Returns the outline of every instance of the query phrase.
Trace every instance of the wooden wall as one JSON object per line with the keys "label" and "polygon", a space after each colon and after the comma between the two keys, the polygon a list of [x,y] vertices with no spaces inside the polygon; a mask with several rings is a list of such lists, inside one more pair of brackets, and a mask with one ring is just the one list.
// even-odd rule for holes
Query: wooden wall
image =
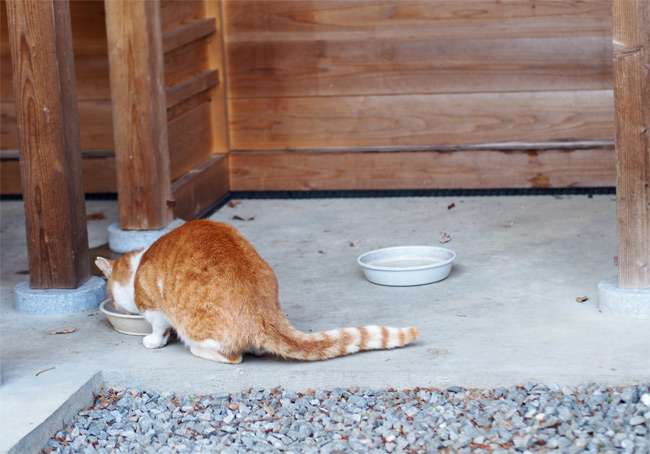
{"label": "wooden wall", "polygon": [[[228,0],[164,1],[162,9],[171,169],[173,180],[184,181],[213,154],[228,152],[230,190],[270,190],[608,186],[615,185],[614,118],[612,83],[611,1],[607,0]],[[86,192],[115,192],[113,140],[104,13],[102,0],[71,1]],[[0,115],[1,193],[19,193],[16,129],[4,0],[0,2]],[[225,43],[226,70],[218,70],[222,37]],[[227,97],[227,108],[211,101]]]}
{"label": "wooden wall", "polygon": [[[225,22],[231,134],[231,188],[237,190],[572,186],[613,185],[615,180],[613,141],[614,134],[611,53],[611,2],[606,0],[575,1],[569,0],[431,0],[415,1],[357,0],[302,0],[272,1],[238,0],[225,3]],[[485,144],[509,142],[498,148]]]}
{"label": "wooden wall", "polygon": [[[227,129],[221,24],[221,10],[219,2],[199,0],[170,1],[161,0],[160,5],[169,155],[173,197],[178,201],[175,211],[178,216],[192,217],[228,191],[227,168]],[[72,0],[70,4],[77,84],[85,192],[90,193],[116,192],[116,164],[110,86],[105,9],[103,0]],[[11,67],[11,57],[7,37],[5,2],[0,1],[0,20],[2,84],[0,103],[2,115],[0,165],[3,194],[21,193],[18,159],[18,146]]]}
{"label": "wooden wall", "polygon": [[[115,164],[113,154],[114,150],[105,22],[102,0],[71,1],[71,18],[73,31],[76,79],[81,141],[83,153],[84,184],[86,192],[115,192]],[[18,161],[18,139],[17,135],[12,76],[12,69],[7,27],[6,2],[2,0],[0,4],[0,183],[0,191],[4,194],[21,193]]]}

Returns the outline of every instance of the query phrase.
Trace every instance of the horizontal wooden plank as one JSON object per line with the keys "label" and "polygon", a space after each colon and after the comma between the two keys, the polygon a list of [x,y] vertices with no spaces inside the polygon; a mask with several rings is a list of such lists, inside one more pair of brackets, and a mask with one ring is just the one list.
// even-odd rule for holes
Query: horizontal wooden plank
{"label": "horizontal wooden plank", "polygon": [[277,40],[286,41],[291,40],[302,41],[321,40],[327,42],[331,40],[374,39],[385,40],[415,38],[424,40],[431,39],[478,39],[499,38],[611,36],[611,0],[545,0],[541,1],[519,0],[423,0],[417,1],[351,0],[276,0],[270,1],[238,0],[224,2],[224,22],[229,42],[244,42]]}
{"label": "horizontal wooden plank", "polygon": [[14,102],[6,102],[2,101],[0,104],[0,147],[4,149],[18,149],[18,136],[16,115],[16,111]]}
{"label": "horizontal wooden plank", "polygon": [[173,50],[164,54],[165,89],[168,89],[206,70],[209,66],[209,59],[206,40],[197,40],[181,48]]}
{"label": "horizontal wooden plank", "polygon": [[197,107],[174,119],[168,123],[168,129],[171,179],[173,181],[200,163],[212,154],[211,108],[210,103],[202,103]]}
{"label": "horizontal wooden plank", "polygon": [[195,218],[229,192],[228,159],[225,154],[210,156],[172,183],[172,191],[175,202],[174,212],[176,217],[188,220]]}
{"label": "horizontal wooden plank", "polygon": [[422,189],[570,187],[588,187],[615,186],[616,179],[614,146],[582,149],[510,150],[471,149],[450,151],[338,152],[280,151],[234,152],[229,155],[231,171],[230,184],[231,191],[337,190]]}
{"label": "horizontal wooden plank", "polygon": [[219,84],[219,75],[217,70],[206,70],[175,85],[166,90],[166,104],[168,109],[183,101],[188,99]]}
{"label": "horizontal wooden plank", "polygon": [[496,2],[481,0],[433,0],[407,1],[366,0],[351,2],[347,0],[275,0],[271,1],[237,0],[224,3],[229,97],[234,98],[419,94],[606,89],[612,87],[611,42],[611,4],[610,0],[576,1],[548,1],[510,0]]}
{"label": "horizontal wooden plank", "polygon": [[[92,54],[106,48],[106,32],[104,8],[104,0],[74,0],[70,2],[71,25],[74,44],[73,42],[75,55]],[[6,0],[0,0],[0,54],[5,55],[10,55],[8,39],[6,7]]]}
{"label": "horizontal wooden plank", "polygon": [[[77,96],[78,100],[99,99],[106,99],[110,97],[104,5],[104,0],[70,1],[71,22],[75,63],[75,71],[77,83]],[[5,11],[6,1],[0,0],[0,101],[5,102],[14,101],[12,74],[12,65],[8,39],[7,24],[7,17]]]}
{"label": "horizontal wooden plank", "polygon": [[576,90],[606,89],[612,87],[611,36],[566,38],[548,37],[536,38],[474,39],[471,35],[464,39],[443,39],[433,40],[422,38],[381,40],[377,39],[341,40],[280,41],[276,40],[229,43],[228,48],[228,75],[230,96],[234,98],[401,94]]}
{"label": "horizontal wooden plank", "polygon": [[[78,100],[91,100],[106,99],[110,98],[109,68],[108,63],[108,57],[105,50],[96,54],[84,55],[75,55],[75,71],[77,83],[77,96]],[[10,55],[0,56],[0,99],[4,102],[14,101],[14,97],[12,77],[12,67]]]}
{"label": "horizontal wooden plank", "polygon": [[178,28],[163,35],[163,52],[167,52],[176,49],[196,40],[207,37],[216,31],[215,18],[204,18],[188,24],[183,25]]}
{"label": "horizontal wooden plank", "polygon": [[[117,189],[116,180],[115,159],[113,155],[109,153],[82,153],[83,184],[85,193],[115,193]],[[0,161],[0,193],[5,195],[12,194],[22,194],[19,160],[17,156],[9,159],[5,156]]]}
{"label": "horizontal wooden plank", "polygon": [[[112,115],[112,109],[110,99],[103,100],[79,100],[78,105],[81,141],[82,151],[99,151],[114,150],[114,145]],[[3,102],[0,105],[0,144],[3,149],[18,149],[18,143],[15,106],[12,102]]]}
{"label": "horizontal wooden plank", "polygon": [[449,95],[422,95],[246,99],[230,100],[231,148],[235,150],[350,148],[358,147],[456,145],[519,141],[523,142],[556,141],[609,140],[614,137],[612,90],[589,91],[455,94]]}
{"label": "horizontal wooden plank", "polygon": [[[204,13],[205,9],[204,0],[161,0],[160,5],[160,13],[162,34],[165,35],[182,26],[195,21],[204,17]],[[205,0],[208,1],[215,1],[213,0]]]}

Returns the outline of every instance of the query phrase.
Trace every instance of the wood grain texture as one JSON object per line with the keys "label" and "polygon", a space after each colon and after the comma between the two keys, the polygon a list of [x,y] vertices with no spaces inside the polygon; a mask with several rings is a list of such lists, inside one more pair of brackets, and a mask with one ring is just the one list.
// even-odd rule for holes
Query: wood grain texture
{"label": "wood grain texture", "polygon": [[160,229],[173,220],[173,213],[167,202],[171,199],[171,185],[166,113],[165,88],[159,1],[107,1],[105,3],[112,94],[120,221],[122,229]]}
{"label": "wood grain texture", "polygon": [[176,29],[169,32],[163,36],[163,52],[168,52],[183,46],[199,39],[204,38],[212,34],[216,31],[215,20],[214,18],[203,18],[191,23],[183,25]]}
{"label": "wood grain texture", "polygon": [[227,156],[222,154],[215,154],[206,159],[173,182],[172,189],[175,202],[175,216],[187,220],[193,219],[202,213],[218,200],[226,195],[229,191],[228,160]]}
{"label": "wood grain texture", "polygon": [[197,107],[174,119],[168,124],[169,142],[169,150],[171,174],[172,181],[179,177],[197,165],[213,153],[212,148],[210,103],[202,103]]}
{"label": "wood grain texture", "polygon": [[164,54],[164,66],[166,89],[170,88],[203,71],[210,65],[208,64],[209,58],[205,38],[188,44],[180,48],[171,51]]}
{"label": "wood grain texture", "polygon": [[[78,100],[79,124],[82,151],[106,151],[114,149],[114,141],[112,127],[112,116],[111,101],[107,100]],[[18,149],[18,140],[15,105],[13,102],[0,102],[0,139],[1,149]]]}
{"label": "wood grain texture", "polygon": [[410,2],[388,1],[329,1],[294,0],[290,1],[226,1],[227,65],[231,97],[272,97],[459,93],[493,91],[532,91],[602,89],[611,88],[611,13],[608,1],[598,0],[587,2],[565,1],[428,1]]}
{"label": "wood grain texture", "polygon": [[[86,194],[103,193],[115,193],[117,190],[115,160],[113,153],[90,152],[82,153],[83,185],[83,189]],[[16,153],[5,150],[0,155],[0,194],[15,195],[22,194],[19,160]]]}
{"label": "wood grain texture", "polygon": [[228,64],[228,76],[231,81],[231,97],[236,98],[364,95],[386,95],[526,91],[573,90],[597,90],[611,88],[611,37],[593,37],[559,38],[550,36],[543,38],[495,39],[429,40],[425,37],[387,41],[370,40],[356,41],[292,41],[236,42],[229,45]]}
{"label": "wood grain texture", "polygon": [[195,96],[200,93],[209,89],[215,86],[219,83],[219,75],[217,70],[206,70],[173,86],[166,90],[166,104],[168,109],[183,101]]}
{"label": "wood grain texture", "polygon": [[454,94],[450,95],[422,95],[261,99],[235,99],[230,101],[232,149],[239,150],[375,147],[387,146],[456,145],[514,141],[531,142],[613,139],[613,96],[611,90],[591,91]]}
{"label": "wood grain texture", "polygon": [[426,36],[434,38],[443,36],[452,39],[474,36],[478,39],[501,37],[521,38],[552,35],[566,37],[578,36],[588,33],[596,35],[606,35],[611,33],[611,2],[607,0],[547,0],[543,1],[513,0],[490,1],[482,0],[441,0],[407,1],[362,0],[352,2],[348,0],[233,0],[224,2],[224,16],[227,34],[231,40],[244,41],[266,41],[271,37],[280,35],[289,39],[304,40],[317,35],[323,39],[332,39],[346,35],[364,35],[376,38],[392,37]]}
{"label": "wood grain texture", "polygon": [[615,155],[613,146],[595,148],[575,149],[516,150],[464,149],[440,151],[346,152],[283,151],[235,152],[230,154],[230,187],[232,191],[332,190],[419,189],[496,188],[575,187],[612,186],[615,182]]}
{"label": "wood grain texture", "polygon": [[224,3],[231,150],[352,148],[411,147],[517,141],[593,140],[613,138],[613,117],[611,47],[611,5],[608,0],[580,1],[528,1],[438,0],[418,1],[274,0],[270,1],[238,0]]}
{"label": "wood grain texture", "polygon": [[206,17],[214,17],[217,30],[207,41],[208,50],[209,68],[218,71],[219,77],[219,83],[212,89],[211,110],[212,149],[214,153],[227,153],[231,150],[230,141],[230,130],[228,106],[227,99],[229,95],[228,88],[228,82],[226,74],[225,43],[224,19],[222,14],[223,0],[210,0],[205,2],[205,11]]}
{"label": "wood grain texture", "polygon": [[616,116],[617,182],[618,254],[619,260],[619,288],[650,288],[650,135],[649,131],[650,125],[650,7],[647,2],[623,0],[615,0],[613,4],[614,19],[613,34],[615,46],[614,51],[614,85]]}
{"label": "wood grain texture", "polygon": [[185,25],[192,23],[205,17],[205,3],[215,0],[160,0],[160,19],[161,29],[163,36],[181,28]]}
{"label": "wood grain texture", "polygon": [[[110,99],[110,89],[104,11],[103,0],[70,1],[71,19],[77,88],[77,100],[98,99]],[[11,57],[8,43],[7,24],[5,11],[6,1],[0,0],[0,99],[4,102],[9,102],[14,100],[12,77]]]}
{"label": "wood grain texture", "polygon": [[11,0],[7,5],[8,20],[17,115],[20,134],[20,157],[30,273],[30,287],[42,289],[55,288],[77,288],[90,277],[90,270],[83,190],[79,130],[69,6],[68,1]]}

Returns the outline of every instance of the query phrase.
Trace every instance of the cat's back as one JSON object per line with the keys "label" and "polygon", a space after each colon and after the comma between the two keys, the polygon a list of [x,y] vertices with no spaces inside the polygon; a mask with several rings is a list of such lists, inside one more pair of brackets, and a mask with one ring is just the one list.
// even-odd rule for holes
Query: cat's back
{"label": "cat's back", "polygon": [[160,238],[146,251],[142,258],[141,266],[151,263],[168,269],[173,269],[176,274],[186,271],[193,273],[203,271],[212,273],[217,272],[233,272],[238,273],[246,269],[268,266],[261,258],[247,240],[233,227],[227,224],[208,220],[194,220],[186,223]]}

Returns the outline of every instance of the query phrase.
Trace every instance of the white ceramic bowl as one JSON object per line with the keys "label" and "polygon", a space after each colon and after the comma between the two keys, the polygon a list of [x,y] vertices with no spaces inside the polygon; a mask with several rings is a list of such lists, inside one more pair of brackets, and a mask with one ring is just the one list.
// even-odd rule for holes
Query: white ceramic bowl
{"label": "white ceramic bowl", "polygon": [[100,306],[100,310],[104,313],[115,330],[121,333],[131,335],[139,335],[143,336],[151,333],[152,331],[151,325],[146,321],[142,315],[136,315],[123,312],[119,310],[115,307],[110,299],[105,299]]}
{"label": "white ceramic bowl", "polygon": [[358,258],[358,262],[368,280],[376,284],[391,286],[411,286],[428,284],[445,279],[450,273],[456,254],[451,250],[439,247],[427,246],[404,246],[379,249],[365,253]]}

